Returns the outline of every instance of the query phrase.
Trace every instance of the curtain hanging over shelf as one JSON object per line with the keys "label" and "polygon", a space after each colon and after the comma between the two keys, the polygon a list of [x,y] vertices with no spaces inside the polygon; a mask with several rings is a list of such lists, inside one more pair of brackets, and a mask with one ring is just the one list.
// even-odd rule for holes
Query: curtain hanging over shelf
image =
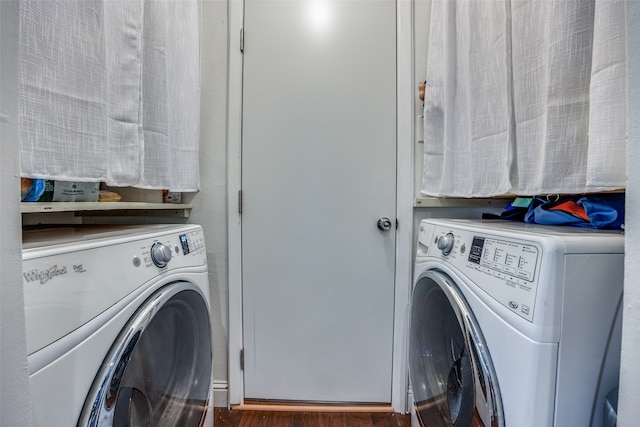
{"label": "curtain hanging over shelf", "polygon": [[199,186],[200,55],[200,14],[198,0],[171,1],[167,0],[21,0],[20,5],[20,119],[21,176],[69,181],[105,181],[108,185],[195,192]]}
{"label": "curtain hanging over shelf", "polygon": [[577,193],[624,189],[626,184],[626,77],[625,2],[615,0],[593,0],[575,1],[489,0],[477,2],[465,0],[434,0],[432,4],[424,113],[424,167],[422,193],[429,196],[483,197],[507,194]]}

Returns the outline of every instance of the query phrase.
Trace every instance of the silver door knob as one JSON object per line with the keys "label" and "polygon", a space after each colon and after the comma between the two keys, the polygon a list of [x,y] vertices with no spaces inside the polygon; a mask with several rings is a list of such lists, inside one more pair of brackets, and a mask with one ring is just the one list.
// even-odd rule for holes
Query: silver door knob
{"label": "silver door knob", "polygon": [[385,232],[390,230],[392,226],[392,221],[387,217],[380,217],[377,221],[377,226],[381,231],[385,231]]}

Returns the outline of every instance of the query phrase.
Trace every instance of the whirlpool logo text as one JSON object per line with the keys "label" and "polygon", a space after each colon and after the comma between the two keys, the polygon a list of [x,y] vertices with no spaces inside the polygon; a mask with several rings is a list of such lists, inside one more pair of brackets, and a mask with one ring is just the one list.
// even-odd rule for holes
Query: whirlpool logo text
{"label": "whirlpool logo text", "polygon": [[26,282],[39,282],[40,284],[44,284],[55,277],[61,275],[67,274],[67,270],[66,266],[58,267],[58,265],[55,265],[46,270],[41,270],[35,269],[28,272],[22,272]]}

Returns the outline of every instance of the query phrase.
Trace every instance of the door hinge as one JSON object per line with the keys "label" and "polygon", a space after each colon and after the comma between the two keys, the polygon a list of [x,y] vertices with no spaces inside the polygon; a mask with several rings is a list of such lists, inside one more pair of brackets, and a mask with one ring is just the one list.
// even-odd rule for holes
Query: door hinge
{"label": "door hinge", "polygon": [[399,227],[399,223],[397,219],[395,221],[395,227],[397,231]]}
{"label": "door hinge", "polygon": [[241,214],[242,214],[243,208],[243,197],[242,190],[239,190],[238,193],[238,213]]}
{"label": "door hinge", "polygon": [[244,370],[244,349],[241,349],[240,352],[240,369],[243,370]]}
{"label": "door hinge", "polygon": [[244,31],[242,27],[240,30],[240,51],[243,52],[244,52]]}

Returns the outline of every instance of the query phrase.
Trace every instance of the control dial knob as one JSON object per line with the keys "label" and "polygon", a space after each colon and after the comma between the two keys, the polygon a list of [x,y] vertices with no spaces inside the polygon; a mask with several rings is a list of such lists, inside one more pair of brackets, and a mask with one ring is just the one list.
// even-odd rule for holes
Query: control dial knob
{"label": "control dial knob", "polygon": [[161,268],[165,267],[172,258],[172,254],[171,250],[168,246],[163,244],[159,242],[155,242],[152,246],[150,252],[153,263],[157,266]]}
{"label": "control dial knob", "polygon": [[454,235],[451,233],[447,234],[439,237],[437,241],[437,247],[441,250],[443,255],[448,255],[452,250],[454,245],[455,239]]}

